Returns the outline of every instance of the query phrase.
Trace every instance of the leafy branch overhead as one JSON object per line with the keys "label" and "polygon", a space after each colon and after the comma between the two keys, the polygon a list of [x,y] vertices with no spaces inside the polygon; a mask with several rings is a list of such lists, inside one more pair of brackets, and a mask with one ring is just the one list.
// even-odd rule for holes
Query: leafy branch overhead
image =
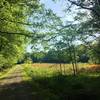
{"label": "leafy branch overhead", "polygon": [[[12,64],[17,63],[17,61],[22,59],[28,45],[31,43],[32,47],[38,48],[42,48],[45,52],[46,49],[46,52],[52,49],[56,51],[63,52],[63,49],[65,53],[71,60],[72,64],[77,67],[77,47],[78,43],[75,43],[79,40],[80,44],[84,44],[87,49],[91,49],[91,51],[95,52],[95,53],[97,57],[98,51],[97,49],[99,45],[100,31],[100,12],[99,14],[100,8],[100,4],[99,0],[63,0],[65,3],[65,10],[70,11],[74,9],[76,10],[76,13],[74,17],[73,21],[64,20],[56,14],[53,10],[49,9],[46,8],[44,4],[41,4],[40,0],[0,0],[0,60],[3,59],[1,66],[4,66],[8,64]],[[62,54],[58,54],[58,58],[62,58]],[[65,11],[64,13],[66,14],[66,18],[69,16]],[[95,50],[94,48],[94,42],[96,46]],[[68,56],[65,51],[69,52]],[[60,0],[52,0],[55,1],[62,1]],[[12,62],[9,61],[13,60],[12,61]]]}

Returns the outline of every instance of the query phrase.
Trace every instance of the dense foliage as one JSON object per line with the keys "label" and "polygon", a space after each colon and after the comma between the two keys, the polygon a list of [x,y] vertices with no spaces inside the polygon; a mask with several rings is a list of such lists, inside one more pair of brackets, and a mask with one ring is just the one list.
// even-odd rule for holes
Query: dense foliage
{"label": "dense foliage", "polygon": [[[57,16],[52,10],[48,9],[47,9],[37,0],[16,0],[1,0],[0,3],[0,69],[20,62],[24,59],[26,59],[30,60],[30,58],[32,58],[33,62],[46,62],[67,63],[72,63],[74,67],[75,66],[77,65],[77,62],[87,62],[100,63],[100,49],[99,51],[100,43],[99,35],[100,30],[99,28],[100,20],[100,16],[99,12],[100,4],[98,0],[93,0],[89,1],[85,0],[66,0],[66,7],[67,11],[71,11],[74,6],[76,6],[76,8],[80,8],[78,11],[74,21],[75,23],[66,21],[66,23],[63,22],[60,17]],[[25,53],[26,46],[30,43],[31,43],[33,48],[38,46],[40,44],[44,47],[44,51],[42,52],[37,52],[37,50],[30,55],[32,57],[27,57]],[[77,44],[77,41],[80,41],[80,44]],[[49,52],[45,52],[46,49]]]}

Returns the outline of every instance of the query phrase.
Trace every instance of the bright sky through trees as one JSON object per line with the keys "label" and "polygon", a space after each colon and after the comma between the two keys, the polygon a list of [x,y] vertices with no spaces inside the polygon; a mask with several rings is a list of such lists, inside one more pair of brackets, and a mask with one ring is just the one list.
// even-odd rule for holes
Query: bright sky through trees
{"label": "bright sky through trees", "polygon": [[[66,14],[64,10],[65,10],[66,2],[62,1],[59,1],[55,3],[54,1],[50,0],[40,0],[41,3],[44,4],[45,8],[47,9],[51,9],[57,16],[61,18],[63,22],[69,21],[73,21],[74,14],[72,13],[70,13]],[[28,45],[26,52],[27,51],[28,52],[32,52],[31,45]],[[42,48],[39,44],[39,47],[37,48]],[[74,12],[74,9],[73,10]]]}
{"label": "bright sky through trees", "polygon": [[[45,5],[46,9],[51,9],[55,14],[56,12],[57,16],[61,17],[61,18],[63,21],[68,20],[69,21],[73,21],[73,15],[71,13],[67,15],[64,11],[66,6],[66,2],[62,1],[60,1],[56,2],[56,3],[51,0],[41,0],[41,4],[42,3]],[[71,15],[70,16],[70,14],[71,14]]]}

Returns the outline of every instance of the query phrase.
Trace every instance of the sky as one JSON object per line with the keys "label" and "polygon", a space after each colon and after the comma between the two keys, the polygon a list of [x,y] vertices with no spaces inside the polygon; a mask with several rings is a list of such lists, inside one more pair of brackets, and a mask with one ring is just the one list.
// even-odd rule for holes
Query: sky
{"label": "sky", "polygon": [[[66,4],[63,0],[61,0],[57,2],[56,3],[51,0],[40,0],[41,3],[44,4],[46,9],[51,9],[57,16],[61,17],[61,18],[63,22],[69,21],[73,21],[73,18],[72,14],[67,13],[69,14],[67,14],[64,12]],[[31,52],[32,51],[31,46],[30,44],[29,46],[28,46],[26,51],[29,52]]]}
{"label": "sky", "polygon": [[63,10],[64,3],[62,1],[56,2],[56,3],[51,0],[41,0],[41,4],[42,2],[48,10],[49,9],[54,10],[52,11],[58,15],[58,16],[63,17],[64,17],[65,14],[64,13],[62,10]]}
{"label": "sky", "polygon": [[73,19],[72,14],[70,15],[71,14],[66,14],[64,11],[66,7],[66,2],[63,1],[65,0],[57,0],[59,1],[55,3],[54,1],[50,0],[40,0],[40,2],[44,4],[46,8],[47,9],[51,9],[57,16],[62,17],[62,20],[65,21],[65,20],[72,21]]}

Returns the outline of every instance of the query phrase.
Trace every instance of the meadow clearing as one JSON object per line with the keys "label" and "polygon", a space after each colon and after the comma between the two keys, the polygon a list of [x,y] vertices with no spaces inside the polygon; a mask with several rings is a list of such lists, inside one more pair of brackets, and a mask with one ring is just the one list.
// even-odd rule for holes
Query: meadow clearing
{"label": "meadow clearing", "polygon": [[82,64],[83,63],[78,64],[78,72],[76,76],[73,76],[72,65],[70,64],[62,64],[62,74],[61,71],[60,64],[48,63],[32,63],[34,64],[29,64],[15,65],[17,66],[10,68],[12,69],[8,69],[8,72],[5,72],[4,75],[1,71],[0,84],[0,100],[23,100],[21,99],[30,100],[100,100],[100,71],[100,67],[99,65],[87,64],[86,63]]}
{"label": "meadow clearing", "polygon": [[[42,75],[50,74],[61,73],[65,75],[69,75],[73,74],[73,69],[72,64],[63,64],[62,62],[61,66],[59,63],[34,63],[32,64],[28,64],[24,65],[31,68],[29,69],[32,69],[34,73],[37,72],[39,74],[44,74]],[[78,73],[82,74],[83,71],[83,73],[88,72],[96,72],[100,70],[100,65],[99,64],[95,64],[83,63],[79,63],[77,64],[78,68],[77,66]]]}
{"label": "meadow clearing", "polygon": [[82,73],[79,73],[75,76],[73,76],[71,68],[70,69],[71,65],[69,64],[65,64],[66,73],[60,73],[60,71],[59,64],[49,64],[45,63],[39,64],[41,63],[34,63],[36,64],[26,65],[25,66],[24,71],[26,74],[26,80],[28,80],[31,85],[33,89],[33,93],[35,93],[34,95],[37,100],[100,100],[100,78],[99,65],[87,64],[79,64],[80,67],[79,68],[81,72]]}

